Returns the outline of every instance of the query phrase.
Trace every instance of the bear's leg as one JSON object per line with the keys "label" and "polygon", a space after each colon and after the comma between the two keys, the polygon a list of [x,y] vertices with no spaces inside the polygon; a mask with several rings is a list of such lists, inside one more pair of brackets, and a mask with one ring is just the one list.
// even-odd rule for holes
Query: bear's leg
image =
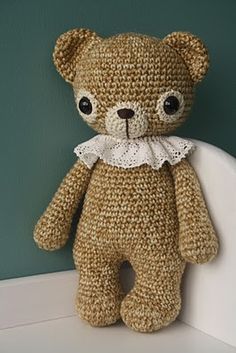
{"label": "bear's leg", "polygon": [[135,266],[136,264],[131,263],[136,273],[135,285],[123,301],[121,305],[121,317],[127,326],[137,331],[144,332],[153,332],[171,323],[176,318],[179,313],[181,305],[180,288],[180,283],[185,264],[180,259],[176,258],[176,262],[167,263],[163,263],[162,266],[158,265],[158,257],[150,258],[144,256],[145,260],[145,264],[141,259],[141,266]]}
{"label": "bear's leg", "polygon": [[80,273],[79,286],[76,301],[76,305],[79,316],[83,319],[87,321],[93,326],[106,326],[115,323],[120,317],[120,308],[121,302],[124,296],[119,281],[119,263],[109,263],[106,259],[96,258],[79,266],[79,275]]}

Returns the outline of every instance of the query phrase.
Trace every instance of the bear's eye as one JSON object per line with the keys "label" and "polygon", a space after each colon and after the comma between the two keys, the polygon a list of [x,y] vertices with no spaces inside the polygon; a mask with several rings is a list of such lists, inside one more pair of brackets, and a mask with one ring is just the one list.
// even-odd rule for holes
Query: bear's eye
{"label": "bear's eye", "polygon": [[169,96],[169,97],[165,99],[164,104],[164,110],[166,114],[171,115],[175,114],[178,110],[180,105],[180,103],[177,97],[173,96]]}
{"label": "bear's eye", "polygon": [[157,102],[157,107],[156,107],[159,117],[160,120],[167,122],[173,122],[181,117],[184,111],[184,105],[185,107],[183,95],[180,92],[172,90],[161,95]]}
{"label": "bear's eye", "polygon": [[88,123],[93,123],[96,121],[97,117],[97,110],[98,102],[94,95],[89,92],[89,91],[82,89],[78,91],[79,92],[74,91],[77,108],[82,118]]}
{"label": "bear's eye", "polygon": [[89,99],[90,98],[84,97],[82,97],[79,102],[79,108],[81,112],[87,115],[90,115],[92,112],[92,104]]}

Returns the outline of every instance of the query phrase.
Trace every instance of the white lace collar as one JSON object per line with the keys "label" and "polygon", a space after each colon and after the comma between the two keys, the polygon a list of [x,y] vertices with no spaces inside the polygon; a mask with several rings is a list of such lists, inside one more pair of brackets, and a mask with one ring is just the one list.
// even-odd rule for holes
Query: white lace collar
{"label": "white lace collar", "polygon": [[151,136],[125,140],[126,139],[119,139],[106,135],[97,135],[91,139],[77,146],[74,150],[79,159],[85,163],[90,169],[99,158],[110,165],[125,168],[131,168],[139,166],[143,164],[148,164],[154,169],[158,170],[166,161],[173,165],[177,163],[188,155],[195,147],[193,143],[189,140],[174,136]]}

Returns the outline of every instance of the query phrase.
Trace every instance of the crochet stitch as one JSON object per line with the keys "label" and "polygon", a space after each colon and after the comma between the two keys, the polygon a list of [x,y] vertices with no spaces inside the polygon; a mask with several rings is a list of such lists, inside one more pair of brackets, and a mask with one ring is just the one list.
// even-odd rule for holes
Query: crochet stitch
{"label": "crochet stitch", "polygon": [[[79,316],[94,326],[103,326],[111,324],[122,318],[128,327],[141,332],[151,332],[169,324],[177,317],[181,306],[180,285],[186,262],[203,263],[211,260],[217,253],[218,243],[195,171],[187,160],[187,155],[194,149],[191,141],[165,135],[173,131],[184,122],[192,106],[195,86],[205,76],[209,62],[207,50],[199,38],[189,33],[175,32],[162,39],[132,33],[122,34],[104,39],[88,29],[75,29],[61,35],[57,41],[53,55],[55,66],[63,78],[73,86],[76,104],[81,116],[100,135],[74,148],[79,158],[62,182],[51,202],[35,227],[34,238],[39,247],[46,250],[60,249],[67,241],[72,219],[79,202],[85,193],[83,208],[77,229],[73,250],[73,258],[80,275],[76,304]],[[125,260],[130,262],[136,274],[134,287],[126,296],[119,281],[119,268]]]}

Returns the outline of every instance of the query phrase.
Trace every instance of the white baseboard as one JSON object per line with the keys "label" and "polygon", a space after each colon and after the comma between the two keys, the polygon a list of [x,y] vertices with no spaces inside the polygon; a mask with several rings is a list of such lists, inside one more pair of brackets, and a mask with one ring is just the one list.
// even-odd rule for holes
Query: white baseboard
{"label": "white baseboard", "polygon": [[0,329],[29,324],[42,321],[75,315],[74,304],[74,297],[76,292],[76,288],[78,280],[76,271],[66,271],[54,273],[32,276],[7,280],[0,281]]}
{"label": "white baseboard", "polygon": [[[70,271],[66,271],[32,276],[6,280],[0,281],[0,329],[2,329],[49,320],[76,315],[75,308],[75,298],[78,281],[78,273],[74,270]],[[122,273],[129,272],[129,274],[122,276],[122,282],[127,291],[131,287],[134,279],[133,271],[129,268],[125,267],[122,269]]]}
{"label": "white baseboard", "polygon": [[[75,306],[75,298],[78,282],[78,273],[74,270],[26,277],[0,281],[0,329],[4,329],[19,326],[27,325],[55,319],[68,317],[76,315]],[[129,267],[124,267],[121,271],[121,281],[126,292],[133,286],[134,280],[134,271]],[[184,319],[180,320],[185,322],[193,327],[222,341],[231,345],[235,346],[233,340],[224,339],[221,334],[217,335],[211,332],[210,328],[205,329],[204,325],[200,326],[194,324],[194,320],[188,322]],[[220,326],[227,324],[218,322]]]}

